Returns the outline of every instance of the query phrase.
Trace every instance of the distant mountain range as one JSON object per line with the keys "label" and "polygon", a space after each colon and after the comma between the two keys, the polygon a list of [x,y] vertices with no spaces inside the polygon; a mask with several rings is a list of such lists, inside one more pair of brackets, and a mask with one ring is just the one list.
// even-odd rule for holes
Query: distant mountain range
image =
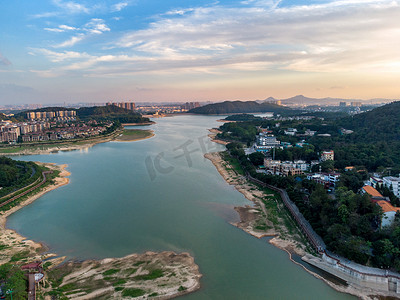
{"label": "distant mountain range", "polygon": [[377,98],[367,100],[357,99],[332,98],[331,97],[319,98],[313,98],[307,97],[303,95],[298,95],[285,99],[277,99],[273,97],[269,97],[263,100],[257,100],[258,103],[267,102],[273,102],[275,103],[280,100],[283,105],[337,105],[341,102],[346,102],[349,106],[351,102],[361,102],[363,105],[381,103],[386,103],[400,100],[391,99]]}

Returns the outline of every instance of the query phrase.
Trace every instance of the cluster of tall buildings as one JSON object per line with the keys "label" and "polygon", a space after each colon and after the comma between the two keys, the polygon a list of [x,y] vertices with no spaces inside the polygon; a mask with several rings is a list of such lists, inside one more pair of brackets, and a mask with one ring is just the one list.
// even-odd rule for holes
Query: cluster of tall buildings
{"label": "cluster of tall buildings", "polygon": [[185,104],[181,105],[181,109],[183,110],[187,110],[187,111],[195,108],[200,107],[200,103],[198,102],[186,102]]}
{"label": "cluster of tall buildings", "polygon": [[107,102],[107,106],[111,106],[111,105],[115,106],[129,110],[134,111],[135,109],[135,103],[133,102]]}
{"label": "cluster of tall buildings", "polygon": [[48,119],[48,120],[56,118],[75,118],[76,116],[76,111],[72,110],[68,110],[70,111],[60,111],[40,112],[29,112],[26,114],[28,120],[44,120]]}
{"label": "cluster of tall buildings", "polygon": [[13,123],[9,121],[4,121],[0,123],[0,142],[16,142],[21,135],[25,135],[32,132],[40,132],[51,127],[49,122],[41,122],[35,121],[20,123]]}

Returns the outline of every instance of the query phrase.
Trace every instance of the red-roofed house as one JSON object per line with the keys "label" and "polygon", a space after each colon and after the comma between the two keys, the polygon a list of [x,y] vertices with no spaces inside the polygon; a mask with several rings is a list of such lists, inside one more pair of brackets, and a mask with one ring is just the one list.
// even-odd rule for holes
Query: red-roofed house
{"label": "red-roofed house", "polygon": [[376,202],[382,209],[383,211],[383,216],[381,224],[381,227],[390,226],[394,220],[396,212],[400,212],[400,208],[392,206],[389,202],[382,200],[380,200]]}

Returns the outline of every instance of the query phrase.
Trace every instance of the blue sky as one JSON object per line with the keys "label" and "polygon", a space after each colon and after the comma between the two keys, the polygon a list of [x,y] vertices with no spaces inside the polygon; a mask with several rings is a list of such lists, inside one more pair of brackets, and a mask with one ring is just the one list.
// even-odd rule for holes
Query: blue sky
{"label": "blue sky", "polygon": [[283,98],[301,94],[313,97],[373,98],[378,97],[399,98],[398,84],[400,77],[400,27],[397,22],[400,15],[400,1],[393,0],[301,1],[252,0],[234,1],[177,0],[161,1],[123,0],[85,1],[65,0],[35,1],[2,1],[0,9],[0,104],[20,103],[91,102],[104,102],[110,100],[159,101],[213,101],[233,99],[263,99],[269,96]]}

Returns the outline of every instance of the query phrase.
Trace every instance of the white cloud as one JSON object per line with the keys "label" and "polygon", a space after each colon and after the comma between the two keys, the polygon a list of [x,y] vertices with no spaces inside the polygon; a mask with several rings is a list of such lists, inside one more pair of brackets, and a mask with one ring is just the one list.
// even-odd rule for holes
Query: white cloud
{"label": "white cloud", "polygon": [[54,45],[51,47],[56,48],[71,47],[80,42],[90,35],[98,35],[108,31],[110,31],[110,29],[105,23],[103,19],[93,18],[81,28],[78,28],[66,25],[61,25],[56,28],[45,28],[45,30],[57,32],[72,31],[78,31],[78,34],[76,34],[67,40],[63,42]]}
{"label": "white cloud", "polygon": [[77,28],[71,26],[65,25],[60,25],[59,28],[65,30],[76,30]]}
{"label": "white cloud", "polygon": [[37,14],[30,16],[33,18],[38,19],[43,18],[47,18],[59,16],[60,13],[58,12],[47,12],[43,13]]}
{"label": "white cloud", "polygon": [[66,31],[59,28],[44,28],[44,30],[52,32],[63,32]]}
{"label": "white cloud", "polygon": [[52,62],[60,62],[79,59],[90,58],[91,56],[85,52],[81,53],[82,52],[71,51],[57,52],[49,50],[44,48],[39,48],[41,49],[32,49],[32,55],[35,55],[35,53],[39,53],[43,54],[49,58]]}
{"label": "white cloud", "polygon": [[77,43],[81,41],[85,38],[85,36],[84,34],[81,34],[74,36],[67,40],[59,44],[54,45],[53,47],[56,48],[61,48],[74,46]]}
{"label": "white cloud", "polygon": [[[236,71],[255,72],[277,70],[308,72],[332,72],[370,70],[380,71],[389,70],[393,71],[400,61],[400,30],[397,24],[400,13],[399,1],[348,0],[304,6],[279,7],[280,1],[252,1],[241,7],[225,7],[218,4],[213,6],[192,8],[167,12],[150,24],[148,28],[129,32],[110,44],[114,48],[102,48],[108,54],[92,55],[70,51],[41,53],[49,57],[53,62],[62,63],[62,72],[83,71],[89,76],[122,76],[145,72],[168,73],[184,72],[191,73],[229,74]],[[88,35],[97,35],[111,30],[102,19],[93,19],[80,29],[80,35],[76,35],[57,47],[71,46],[83,39]]]}
{"label": "white cloud", "polygon": [[110,31],[110,29],[105,23],[103,19],[94,18],[84,26],[85,30],[93,34],[102,34],[103,32]]}
{"label": "white cloud", "polygon": [[61,32],[77,30],[77,28],[71,26],[65,25],[60,25],[56,28],[43,28],[46,30],[52,32]]}
{"label": "white cloud", "polygon": [[89,9],[85,6],[81,4],[71,1],[65,1],[57,0],[53,0],[53,4],[62,9],[68,13],[74,14],[83,13],[89,13]]}
{"label": "white cloud", "polygon": [[[135,52],[161,59],[184,57],[189,54],[197,55],[199,62],[206,53],[214,59],[213,63],[218,67],[225,64],[229,66],[235,59],[241,64],[245,53],[248,60],[245,64],[258,64],[263,61],[268,63],[271,57],[259,57],[260,53],[273,54],[274,68],[308,71],[348,70],[370,64],[372,60],[389,60],[400,57],[399,47],[400,39],[400,30],[393,32],[393,28],[397,28],[397,17],[400,13],[399,1],[351,0],[304,6],[279,7],[280,1],[253,1],[258,5],[248,7],[230,8],[217,5],[212,7],[201,7],[193,9],[191,15],[178,11],[170,11],[166,15],[181,14],[181,18],[163,18],[151,24],[147,29],[136,31],[126,34],[117,42],[117,46],[129,48]],[[194,62],[187,60],[187,67],[191,67]],[[260,2],[265,3],[265,7],[260,6]],[[378,52],[377,45],[382,45]]]}
{"label": "white cloud", "polygon": [[176,9],[166,12],[165,15],[183,15],[189,12],[191,12],[195,10],[194,8],[188,8],[186,9]]}
{"label": "white cloud", "polygon": [[120,2],[112,6],[112,11],[114,12],[118,12],[122,10],[123,9],[128,6],[128,2]]}

